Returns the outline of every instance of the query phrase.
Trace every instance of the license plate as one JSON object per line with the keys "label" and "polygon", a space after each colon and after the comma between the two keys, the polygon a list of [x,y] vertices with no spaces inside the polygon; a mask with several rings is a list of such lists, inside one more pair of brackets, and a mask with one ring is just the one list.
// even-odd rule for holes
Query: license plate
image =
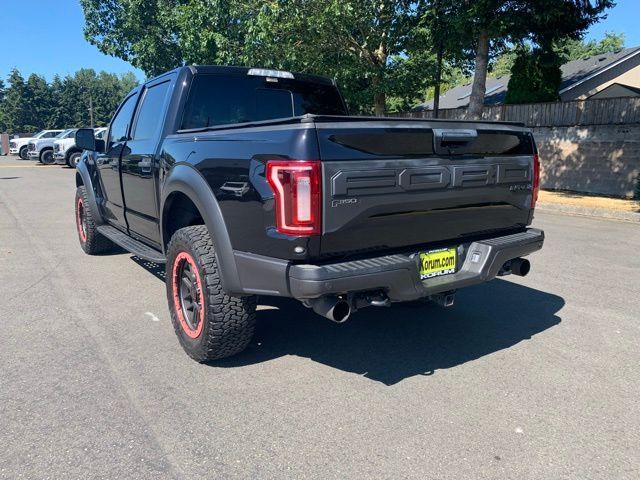
{"label": "license plate", "polygon": [[457,260],[456,248],[443,248],[426,252],[422,252],[419,254],[420,266],[420,273],[421,279],[426,279],[449,274],[455,273]]}

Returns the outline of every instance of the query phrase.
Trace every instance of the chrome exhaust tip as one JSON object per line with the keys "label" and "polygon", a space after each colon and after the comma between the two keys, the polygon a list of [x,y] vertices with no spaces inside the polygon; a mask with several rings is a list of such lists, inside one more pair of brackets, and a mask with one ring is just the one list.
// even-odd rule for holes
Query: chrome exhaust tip
{"label": "chrome exhaust tip", "polygon": [[325,296],[317,299],[310,300],[309,303],[314,312],[336,323],[343,323],[347,321],[351,313],[351,306],[347,301],[334,296]]}

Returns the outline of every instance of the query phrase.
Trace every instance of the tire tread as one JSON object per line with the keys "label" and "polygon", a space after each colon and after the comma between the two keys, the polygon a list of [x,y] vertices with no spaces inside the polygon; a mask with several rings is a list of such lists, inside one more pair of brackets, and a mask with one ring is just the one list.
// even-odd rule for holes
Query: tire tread
{"label": "tire tread", "polygon": [[85,212],[87,227],[87,241],[83,243],[80,239],[82,249],[89,255],[96,255],[111,250],[114,246],[113,242],[98,232],[96,223],[91,214],[89,203],[88,194],[85,186],[84,185],[77,187],[74,212],[77,217],[77,202],[78,196],[82,197],[85,208]]}
{"label": "tire tread", "polygon": [[[173,325],[181,344],[188,355],[199,362],[204,363],[234,355],[244,350],[249,344],[254,335],[255,324],[256,296],[237,297],[226,294],[223,289],[217,264],[213,242],[205,225],[197,225],[180,229],[172,237],[167,250],[167,295]],[[201,336],[195,342],[184,335],[173,304],[172,291],[172,271],[173,261],[179,252],[186,249],[191,254],[199,267],[203,285],[206,290],[205,323]]]}

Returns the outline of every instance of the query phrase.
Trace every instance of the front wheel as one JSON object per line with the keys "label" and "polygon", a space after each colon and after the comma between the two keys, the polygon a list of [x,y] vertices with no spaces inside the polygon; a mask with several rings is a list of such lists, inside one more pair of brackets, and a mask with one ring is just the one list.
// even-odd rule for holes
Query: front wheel
{"label": "front wheel", "polygon": [[19,157],[23,160],[28,160],[28,148],[29,147],[25,146],[19,149]]}
{"label": "front wheel", "polygon": [[96,224],[88,204],[88,194],[85,186],[81,186],[76,189],[75,206],[75,218],[79,241],[84,252],[90,255],[95,255],[110,250],[114,245],[110,240],[98,232]]}
{"label": "front wheel", "polygon": [[69,156],[68,161],[68,166],[72,168],[76,168],[78,163],[79,163],[81,156],[81,152],[74,152]]}
{"label": "front wheel", "polygon": [[53,150],[49,149],[48,149],[41,151],[39,158],[41,163],[48,165],[55,163],[55,159],[53,155]]}
{"label": "front wheel", "polygon": [[212,240],[205,225],[181,228],[172,237],[167,250],[166,279],[167,297],[173,325],[181,345],[188,355],[199,362],[206,362],[234,355],[244,350],[253,338],[255,323],[256,296],[237,297],[227,295],[222,288]]}

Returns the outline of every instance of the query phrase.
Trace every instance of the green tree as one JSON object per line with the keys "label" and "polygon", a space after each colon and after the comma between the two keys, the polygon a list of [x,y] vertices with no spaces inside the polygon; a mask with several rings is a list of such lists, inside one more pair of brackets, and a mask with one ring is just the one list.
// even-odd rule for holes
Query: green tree
{"label": "green tree", "polygon": [[466,41],[474,46],[475,55],[474,66],[474,77],[468,112],[468,118],[477,118],[481,116],[486,88],[486,80],[491,54],[500,53],[509,43],[516,44],[528,42],[540,49],[540,57],[547,59],[554,55],[553,48],[554,43],[563,38],[579,38],[588,27],[602,18],[606,9],[614,5],[613,0],[466,0],[459,3],[464,7],[456,12],[458,20],[464,27],[455,30],[459,32],[466,32]]}
{"label": "green tree", "polygon": [[153,76],[186,63],[242,64],[245,58],[244,53],[245,36],[248,24],[254,10],[260,2],[253,0],[240,1],[226,0],[80,0],[85,18],[84,34],[86,39],[104,53],[121,58],[142,69],[148,75]]}
{"label": "green tree", "polygon": [[554,46],[554,50],[562,57],[564,61],[578,60],[601,54],[617,52],[623,48],[625,39],[623,33],[615,34],[617,33],[606,32],[604,38],[598,41],[592,40],[586,42],[581,39],[574,39],[572,38],[562,39]]}
{"label": "green tree", "polygon": [[517,53],[509,82],[505,103],[512,104],[555,101],[559,100],[558,90],[561,80],[561,58],[555,53],[549,54],[540,49],[531,50],[523,48]]}
{"label": "green tree", "polygon": [[269,66],[308,72],[318,72],[334,77],[343,89],[353,111],[369,113],[372,105],[376,115],[383,115],[386,109],[386,97],[390,95],[408,100],[423,95],[433,73],[433,54],[426,48],[428,43],[427,30],[419,25],[424,3],[406,0],[392,0],[386,3],[375,0],[275,0],[265,2],[250,26],[247,41],[249,57],[253,62]]}
{"label": "green tree", "polygon": [[91,69],[81,69],[73,75],[69,75],[62,79],[56,74],[50,84],[41,76],[32,73],[26,82],[17,70],[12,71],[8,78],[8,88],[3,87],[4,83],[0,80],[0,130],[7,130],[15,132],[30,132],[44,128],[60,128],[90,126],[92,106],[95,126],[103,126],[108,124],[120,101],[138,82],[133,72],[120,76],[102,71],[98,73]]}
{"label": "green tree", "polygon": [[[624,45],[624,34],[620,33],[612,33],[608,32],[603,39],[598,41],[594,40],[586,41],[579,39],[573,39],[569,38],[561,39],[554,45],[553,49],[561,58],[563,62],[582,59],[597,55],[616,52],[622,49]],[[490,72],[494,76],[510,75],[519,50],[528,47],[525,45],[514,45],[497,57],[490,67]],[[526,50],[529,52],[530,48]]]}
{"label": "green tree", "polygon": [[52,100],[52,105],[48,112],[49,124],[52,128],[62,128],[67,125],[67,116],[62,101],[64,90],[64,84],[59,75],[55,75],[49,87]]}
{"label": "green tree", "polygon": [[0,133],[7,131],[6,115],[4,107],[5,92],[5,88],[4,81],[0,78]]}
{"label": "green tree", "polygon": [[26,115],[24,129],[28,131],[39,130],[50,127],[50,112],[53,106],[51,92],[48,84],[45,78],[34,73],[27,78],[23,100],[22,108]]}
{"label": "green tree", "polygon": [[521,103],[557,101],[561,98],[558,93],[562,77],[561,65],[568,61],[581,59],[604,53],[617,51],[621,49],[625,38],[621,35],[607,34],[600,42],[593,41],[585,42],[580,39],[569,38],[562,38],[546,48],[542,47],[529,48],[525,46],[520,46],[513,51],[516,55],[508,87],[506,102],[514,104]]}
{"label": "green tree", "polygon": [[80,0],[85,16],[85,37],[105,53],[119,57],[153,75],[186,63],[253,65],[325,74],[334,77],[343,88],[349,104],[357,112],[375,111],[379,116],[385,112],[387,95],[395,97],[400,104],[406,104],[422,96],[432,76],[433,56],[427,47],[427,30],[418,26],[426,0],[393,0],[384,3],[379,0],[252,0],[242,2],[230,0],[198,0],[182,1],[160,0]]}
{"label": "green tree", "polygon": [[24,131],[28,121],[28,115],[24,107],[23,100],[26,96],[26,84],[23,77],[17,69],[13,69],[10,73],[7,79],[8,86],[5,91],[5,97],[3,103],[3,109],[5,116],[6,127],[8,131],[15,132]]}

